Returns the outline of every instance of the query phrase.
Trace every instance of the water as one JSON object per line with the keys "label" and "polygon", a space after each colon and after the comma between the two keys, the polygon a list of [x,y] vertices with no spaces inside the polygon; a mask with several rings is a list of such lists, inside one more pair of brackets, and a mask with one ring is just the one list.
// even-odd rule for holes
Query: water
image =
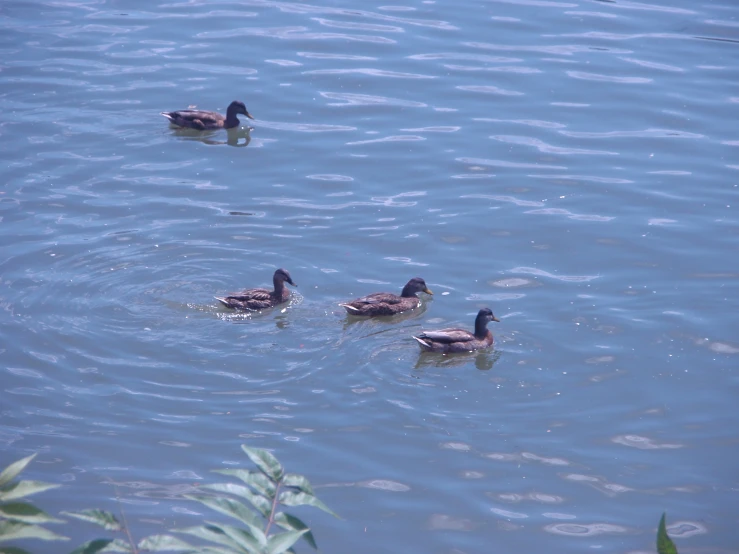
{"label": "water", "polygon": [[[210,469],[244,463],[239,444],[271,449],[290,470],[307,475],[342,521],[308,510],[298,512],[312,526],[322,551],[465,553],[490,551],[653,552],[656,523],[664,509],[680,551],[729,552],[736,548],[737,370],[737,205],[738,8],[726,3],[512,2],[315,3],[279,2],[176,2],[132,5],[118,2],[4,3],[1,14],[2,266],[2,464],[39,451],[27,476],[66,485],[36,498],[48,510],[116,507],[116,489],[135,534],[146,535],[212,517],[180,496],[193,484],[215,481]],[[421,355],[410,335],[424,328],[472,325],[475,312],[486,304],[497,314],[495,351],[451,357]],[[396,291],[417,274],[436,292],[416,314],[389,321],[349,321],[337,302],[379,290]],[[235,316],[218,307],[212,295],[268,284],[275,267],[287,267],[298,285],[290,304],[255,317]],[[157,112],[194,106],[223,111],[237,98],[258,118],[235,135],[176,133]],[[82,526],[70,530],[77,545],[95,532]],[[38,546],[37,552],[59,552],[54,544]]]}

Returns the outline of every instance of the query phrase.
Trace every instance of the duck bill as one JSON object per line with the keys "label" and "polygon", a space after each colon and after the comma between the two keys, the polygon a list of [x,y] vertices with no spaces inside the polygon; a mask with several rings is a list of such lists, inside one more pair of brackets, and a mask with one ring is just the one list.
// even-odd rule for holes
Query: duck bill
{"label": "duck bill", "polygon": [[492,321],[499,322],[501,321],[495,316],[492,316]]}
{"label": "duck bill", "polygon": [[433,292],[429,289],[427,288],[422,291],[426,293],[426,294],[433,295]]}
{"label": "duck bill", "polygon": [[295,287],[299,286],[291,280],[290,280],[286,282],[290,283],[289,284]]}
{"label": "duck bill", "polygon": [[247,118],[254,120],[255,119],[247,110],[247,113],[245,114]]}

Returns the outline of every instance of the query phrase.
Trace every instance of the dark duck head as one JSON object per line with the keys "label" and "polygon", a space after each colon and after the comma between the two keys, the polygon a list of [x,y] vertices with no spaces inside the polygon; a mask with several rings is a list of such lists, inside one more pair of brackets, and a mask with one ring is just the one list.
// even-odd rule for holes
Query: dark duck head
{"label": "dark duck head", "polygon": [[493,313],[491,309],[487,308],[482,308],[478,313],[475,320],[475,333],[474,333],[477,338],[482,338],[486,336],[487,332],[487,324],[492,321],[498,322],[500,321]]}
{"label": "dark duck head", "polygon": [[401,293],[401,297],[407,298],[410,297],[415,297],[418,292],[424,292],[430,295],[434,295],[431,291],[427,286],[423,278],[418,277],[414,277],[405,285]]}

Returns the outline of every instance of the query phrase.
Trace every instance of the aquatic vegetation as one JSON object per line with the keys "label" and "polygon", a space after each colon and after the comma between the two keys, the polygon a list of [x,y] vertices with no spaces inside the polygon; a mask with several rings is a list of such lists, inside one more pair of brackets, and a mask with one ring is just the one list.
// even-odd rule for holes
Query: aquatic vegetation
{"label": "aquatic vegetation", "polygon": [[[26,497],[60,486],[39,481],[15,480],[36,455],[34,454],[8,465],[0,474],[0,543],[23,539],[35,539],[49,541],[66,541],[70,538],[55,533],[42,525],[49,523],[62,523],[64,521],[53,517],[25,501]],[[24,554],[28,551],[18,548],[9,548],[0,546],[0,553]]]}
{"label": "aquatic vegetation", "polygon": [[678,554],[676,546],[667,533],[666,528],[666,523],[665,521],[666,515],[664,512],[659,523],[656,543],[658,554]]}
{"label": "aquatic vegetation", "polygon": [[[264,450],[242,445],[242,449],[258,469],[220,469],[213,472],[233,477],[240,481],[202,485],[203,494],[184,495],[188,499],[199,502],[219,513],[236,520],[238,525],[208,521],[203,524],[183,529],[172,529],[171,532],[197,538],[206,544],[193,545],[176,536],[163,534],[150,536],[136,542],[122,512],[123,525],[111,512],[96,509],[77,512],[61,512],[66,516],[96,524],[109,531],[123,532],[125,538],[100,538],[92,540],[75,549],[71,554],[94,554],[100,552],[120,552],[136,554],[140,552],[186,552],[190,554],[279,554],[292,551],[293,547],[301,538],[316,550],[316,541],[309,527],[298,518],[281,510],[283,506],[311,505],[337,517],[315,494],[308,480],[302,475],[286,472],[276,457]],[[40,525],[46,523],[65,523],[24,502],[11,502],[41,491],[60,486],[34,481],[14,481],[35,455],[11,464],[0,475],[0,543],[26,539],[55,540],[70,540],[53,532]],[[29,554],[22,547],[0,547],[2,554]]]}

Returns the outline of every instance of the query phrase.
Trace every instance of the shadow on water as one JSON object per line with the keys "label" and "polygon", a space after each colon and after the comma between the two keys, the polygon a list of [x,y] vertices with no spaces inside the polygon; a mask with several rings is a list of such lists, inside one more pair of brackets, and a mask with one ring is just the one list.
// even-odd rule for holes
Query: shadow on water
{"label": "shadow on water", "polygon": [[237,147],[245,147],[251,142],[251,138],[250,134],[254,127],[239,127],[226,130],[227,136],[226,141],[214,139],[222,130],[216,130],[202,131],[186,128],[172,128],[172,135],[183,140],[198,141],[208,145],[227,145]]}
{"label": "shadow on water", "polygon": [[473,363],[478,370],[484,371],[491,370],[503,353],[500,351],[494,351],[487,350],[474,352],[455,354],[444,354],[428,352],[421,352],[414,367],[415,371],[431,367],[442,369],[465,366]]}

